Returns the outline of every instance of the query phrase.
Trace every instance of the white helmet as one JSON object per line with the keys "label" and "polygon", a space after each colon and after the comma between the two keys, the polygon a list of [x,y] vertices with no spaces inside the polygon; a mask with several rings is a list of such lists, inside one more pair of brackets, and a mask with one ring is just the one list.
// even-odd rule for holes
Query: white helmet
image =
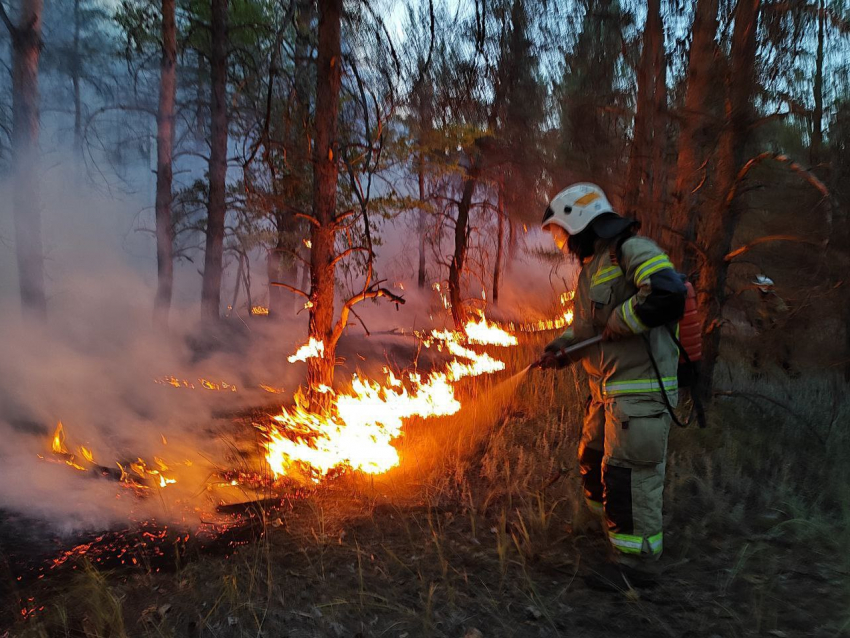
{"label": "white helmet", "polygon": [[774,289],[775,284],[771,278],[763,274],[758,274],[753,281],[753,283],[761,292],[765,293],[772,292]]}
{"label": "white helmet", "polygon": [[544,215],[541,228],[546,229],[551,226],[558,226],[564,230],[570,235],[576,235],[586,228],[592,221],[601,215],[614,212],[612,207],[602,189],[595,184],[587,183],[577,183],[563,190],[552,199]]}

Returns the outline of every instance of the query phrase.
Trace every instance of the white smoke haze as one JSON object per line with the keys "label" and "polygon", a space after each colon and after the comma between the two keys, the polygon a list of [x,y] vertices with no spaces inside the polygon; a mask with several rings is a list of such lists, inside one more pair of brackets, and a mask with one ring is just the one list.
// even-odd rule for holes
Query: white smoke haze
{"label": "white smoke haze", "polygon": [[[245,309],[227,319],[223,330],[208,334],[198,326],[200,279],[197,264],[177,266],[170,333],[155,331],[151,322],[156,273],[153,236],[138,229],[150,225],[152,195],[131,196],[90,184],[68,160],[45,171],[40,194],[46,261],[49,320],[46,328],[23,320],[20,310],[13,237],[10,183],[0,184],[0,238],[0,331],[4,342],[0,373],[0,508],[52,523],[59,532],[102,529],[152,517],[164,522],[194,525],[221,500],[246,500],[236,489],[228,494],[207,490],[208,477],[218,468],[235,469],[233,420],[216,416],[248,407],[284,405],[303,380],[305,364],[288,364],[285,358],[306,340],[306,310],[283,324],[248,315]],[[337,376],[343,382],[357,369],[376,376],[384,364],[405,366],[415,354],[415,340],[391,333],[447,324],[446,314],[438,295],[431,289],[417,290],[418,239],[402,219],[386,225],[376,263],[379,276],[407,300],[398,310],[384,299],[360,304],[356,309],[371,337],[354,316],[338,352],[345,361]],[[67,449],[78,456],[80,445],[92,450],[96,464],[117,470],[117,462],[162,459],[179,481],[142,500],[117,482],[73,469],[50,453],[50,442],[59,421],[64,425]],[[541,318],[564,287],[558,277],[551,281],[549,267],[519,251],[506,273],[498,314],[515,318]],[[266,289],[265,255],[257,254],[252,267],[256,291]],[[206,390],[198,379],[235,385],[237,392]],[[229,267],[222,298],[230,300],[235,267]],[[188,381],[195,389],[154,382],[167,377]],[[442,272],[429,254],[429,274],[432,281]],[[269,394],[260,384],[285,389],[283,394]],[[480,297],[480,286],[472,285],[468,296]],[[216,343],[215,349],[191,345]]]}

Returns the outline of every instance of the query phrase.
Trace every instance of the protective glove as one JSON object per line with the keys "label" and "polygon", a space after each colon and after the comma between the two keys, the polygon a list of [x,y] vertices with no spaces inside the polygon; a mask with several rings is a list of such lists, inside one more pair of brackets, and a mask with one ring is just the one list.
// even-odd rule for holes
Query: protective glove
{"label": "protective glove", "polygon": [[574,340],[566,337],[559,337],[548,344],[538,362],[540,367],[546,369],[560,369],[565,368],[581,360],[582,356],[579,352],[575,353],[564,354],[563,351],[570,346],[574,344]]}

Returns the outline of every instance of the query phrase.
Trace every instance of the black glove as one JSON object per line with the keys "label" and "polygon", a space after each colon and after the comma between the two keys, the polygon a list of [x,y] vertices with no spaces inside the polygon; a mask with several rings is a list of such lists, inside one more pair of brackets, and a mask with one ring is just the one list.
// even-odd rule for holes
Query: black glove
{"label": "black glove", "polygon": [[544,352],[538,363],[541,368],[548,369],[560,369],[565,368],[579,361],[582,357],[578,352],[566,354],[563,351],[574,343],[574,340],[564,337],[559,337],[551,342],[545,347]]}

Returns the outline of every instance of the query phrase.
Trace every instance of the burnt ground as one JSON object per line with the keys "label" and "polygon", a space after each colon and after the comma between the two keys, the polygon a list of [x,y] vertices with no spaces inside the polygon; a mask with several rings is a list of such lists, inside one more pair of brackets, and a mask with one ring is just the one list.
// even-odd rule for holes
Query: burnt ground
{"label": "burnt ground", "polygon": [[[607,545],[599,525],[583,520],[574,454],[584,389],[571,375],[540,375],[501,396],[498,384],[489,393],[471,385],[469,408],[454,417],[411,422],[400,444],[403,465],[382,479],[343,475],[313,490],[258,509],[235,510],[228,529],[159,532],[157,528],[122,530],[74,541],[95,547],[67,554],[74,543],[59,545],[39,522],[5,518],[0,523],[3,636],[172,636],[377,637],[672,636],[803,636],[832,637],[850,635],[850,508],[848,406],[822,402],[835,387],[810,378],[768,382],[753,375],[737,378],[733,387],[744,395],[778,397],[769,401],[725,399],[714,404],[708,430],[676,429],[671,434],[665,501],[665,552],[657,588],[598,593],[582,580],[605,560]],[[810,428],[776,404],[792,400],[796,411],[823,425],[823,445],[812,441]]]}
{"label": "burnt ground", "polygon": [[716,533],[697,546],[674,528],[667,532],[663,577],[656,589],[602,593],[589,589],[581,578],[604,559],[605,544],[600,530],[591,526],[581,534],[560,522],[556,504],[545,530],[535,521],[508,517],[504,508],[494,506],[492,515],[475,513],[461,506],[394,505],[373,503],[367,498],[328,493],[269,511],[262,533],[238,549],[226,541],[215,546],[184,548],[181,557],[153,564],[137,546],[129,554],[140,558],[138,566],[101,565],[97,570],[79,556],[75,572],[27,584],[17,593],[47,605],[28,620],[12,624],[9,636],[40,630],[50,635],[335,636],[476,636],[475,629],[485,636],[838,636],[847,632],[842,584],[846,576],[831,557],[810,550],[776,530],[744,536]]}

